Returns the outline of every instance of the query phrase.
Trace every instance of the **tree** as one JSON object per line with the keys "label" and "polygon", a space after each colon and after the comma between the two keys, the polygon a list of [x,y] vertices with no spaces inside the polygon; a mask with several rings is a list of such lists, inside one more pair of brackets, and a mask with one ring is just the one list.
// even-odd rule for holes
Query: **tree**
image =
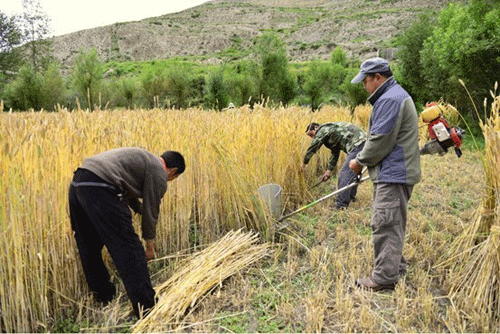
{"label": "tree", "polygon": [[6,105],[14,110],[25,111],[30,109],[39,110],[43,107],[43,80],[42,75],[34,70],[30,63],[21,67],[17,76],[16,79],[11,82],[6,86],[5,91]]}
{"label": "tree", "polygon": [[43,10],[39,0],[23,0],[23,10],[22,19],[23,39],[29,51],[29,61],[32,65],[35,71],[40,71],[48,68],[49,64],[53,62],[52,51],[51,47],[53,43],[47,38],[50,31],[50,20],[47,15]]}
{"label": "tree", "polygon": [[58,104],[63,104],[65,97],[66,90],[63,78],[60,71],[59,65],[55,63],[51,63],[47,69],[42,73],[42,83],[43,81],[42,92],[43,108],[47,110],[57,110],[56,108]]}
{"label": "tree", "polygon": [[[421,54],[422,74],[429,91],[429,97],[433,99],[443,98],[464,107],[471,103],[468,94],[460,84],[459,79],[465,83],[475,104],[481,106],[484,98],[489,97],[489,91],[498,79],[498,73],[500,73],[500,19],[500,3],[483,0],[472,0],[466,5],[459,3],[452,3],[440,12],[437,24],[431,35],[424,42],[424,47]],[[471,111],[474,116],[475,111],[471,107]]]}
{"label": "tree", "polygon": [[210,107],[214,108],[220,111],[227,106],[229,101],[227,85],[224,79],[223,71],[222,68],[217,71],[211,74],[208,81],[208,100]]}
{"label": "tree", "polygon": [[331,68],[331,76],[332,76],[330,84],[330,89],[334,91],[338,91],[340,85],[346,80],[348,64],[346,52],[340,47],[336,47],[332,52],[330,59],[332,67]]}
{"label": "tree", "polygon": [[362,84],[352,84],[351,79],[355,77],[359,72],[359,67],[355,68],[347,68],[346,71],[345,79],[341,85],[339,86],[339,90],[343,93],[348,104],[352,106],[356,106],[361,104],[365,104],[369,95],[364,88]]}
{"label": "tree", "polygon": [[280,100],[284,106],[288,105],[294,98],[297,94],[298,88],[297,79],[292,73],[287,70],[282,80],[280,88]]}
{"label": "tree", "polygon": [[253,105],[258,99],[258,83],[260,75],[260,70],[259,66],[255,61],[246,59],[232,64],[227,64],[225,67],[229,73],[226,77],[228,92],[230,99],[237,105],[244,106],[242,105],[248,104]]}
{"label": "tree", "polygon": [[172,98],[173,104],[175,108],[176,105],[178,109],[185,108],[187,99],[189,92],[192,75],[188,69],[182,66],[174,66],[167,74],[167,92],[168,96]]}
{"label": "tree", "polygon": [[143,95],[147,102],[150,107],[157,107],[158,100],[161,98],[162,99],[166,96],[167,84],[167,75],[165,70],[161,66],[156,68],[145,72],[141,75],[140,82],[141,82]]}
{"label": "tree", "polygon": [[252,104],[252,100],[257,100],[253,97],[256,95],[256,85],[252,76],[248,73],[239,73],[232,76],[227,79],[227,87],[228,91],[229,99],[233,101],[238,105]]}
{"label": "tree", "polygon": [[304,91],[309,100],[311,107],[312,111],[315,111],[318,107],[325,99],[328,92],[331,88],[333,75],[332,74],[332,68],[329,63],[317,60],[313,60],[309,62],[308,69],[304,84]]}
{"label": "tree", "polygon": [[341,47],[337,46],[332,52],[330,58],[333,65],[337,64],[343,67],[346,67],[347,65],[347,56],[345,51]]}
{"label": "tree", "polygon": [[286,105],[296,94],[296,85],[295,78],[289,73],[288,66],[288,62],[285,45],[275,32],[267,32],[257,37],[255,42],[257,52],[260,58],[260,62],[262,70],[260,86],[260,93],[264,99],[269,98],[275,102],[281,101]]}
{"label": "tree", "polygon": [[137,95],[137,83],[136,79],[132,78],[124,77],[122,77],[118,79],[117,85],[119,89],[119,92],[118,92],[120,96],[124,97],[126,104],[125,106],[129,109],[133,107],[134,101]]}
{"label": "tree", "polygon": [[19,71],[17,77],[6,86],[4,94],[7,106],[15,110],[24,111],[32,109],[37,110],[45,109],[46,110],[56,110],[56,106],[63,103],[65,98],[65,86],[57,64],[51,64],[48,69],[42,72],[36,72],[29,63],[22,66]]}
{"label": "tree", "polygon": [[103,78],[103,68],[102,64],[98,58],[97,52],[94,47],[91,51],[87,52],[81,50],[75,61],[74,69],[72,74],[73,84],[80,96],[81,101],[87,101],[87,106],[91,111],[97,102],[101,83]]}
{"label": "tree", "polygon": [[20,56],[18,50],[16,47],[20,45],[22,40],[22,33],[18,24],[17,18],[15,16],[9,17],[0,11],[0,91],[1,91],[9,79],[17,72],[20,61]]}
{"label": "tree", "polygon": [[423,49],[425,40],[430,37],[436,24],[435,13],[428,12],[420,15],[416,21],[407,29],[403,33],[400,39],[401,47],[398,53],[399,65],[398,69],[401,76],[400,83],[410,94],[414,100],[425,103],[429,95],[429,91],[422,83],[426,81],[423,72],[423,64],[421,61],[421,50]]}

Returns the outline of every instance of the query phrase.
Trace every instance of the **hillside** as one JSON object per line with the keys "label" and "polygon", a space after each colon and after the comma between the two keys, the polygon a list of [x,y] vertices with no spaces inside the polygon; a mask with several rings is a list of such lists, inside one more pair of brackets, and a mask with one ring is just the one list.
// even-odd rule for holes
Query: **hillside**
{"label": "hillside", "polygon": [[391,40],[400,33],[425,9],[439,9],[447,4],[449,0],[294,0],[285,2],[272,0],[213,0],[199,6],[180,12],[132,22],[123,22],[53,37],[54,56],[66,67],[71,66],[74,57],[81,48],[89,49],[95,46],[102,60],[147,60],[177,57],[194,57],[204,62],[217,63],[223,60],[222,51],[230,49],[244,53],[252,43],[253,38],[265,30],[271,29],[277,31],[288,46],[288,52],[291,61],[302,61],[314,58],[327,58],[336,46],[341,46],[346,52],[348,56],[362,59],[376,55],[378,50],[391,47]]}

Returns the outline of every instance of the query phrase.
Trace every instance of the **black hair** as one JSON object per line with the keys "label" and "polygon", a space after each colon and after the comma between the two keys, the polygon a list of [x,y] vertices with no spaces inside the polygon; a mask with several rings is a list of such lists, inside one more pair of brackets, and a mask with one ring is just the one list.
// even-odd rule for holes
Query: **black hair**
{"label": "black hair", "polygon": [[380,72],[372,73],[368,73],[367,76],[369,76],[373,78],[377,73],[386,78],[389,78],[393,76],[393,74],[391,70],[386,70],[388,71]]}
{"label": "black hair", "polygon": [[308,133],[306,132],[311,131],[314,130],[318,125],[319,127],[319,123],[310,123],[307,127],[305,132]]}
{"label": "black hair", "polygon": [[182,174],[185,170],[185,161],[183,155],[176,151],[165,151],[161,156],[165,162],[166,167],[169,168],[177,168],[176,176]]}

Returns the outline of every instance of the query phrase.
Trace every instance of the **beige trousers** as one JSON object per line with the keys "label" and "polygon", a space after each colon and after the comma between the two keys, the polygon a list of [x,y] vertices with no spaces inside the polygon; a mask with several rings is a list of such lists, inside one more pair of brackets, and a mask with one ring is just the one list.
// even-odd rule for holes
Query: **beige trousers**
{"label": "beige trousers", "polygon": [[371,223],[373,233],[372,235],[374,251],[374,267],[372,273],[372,279],[379,284],[387,284],[396,283],[399,279],[400,275],[406,274],[407,264],[403,256],[403,250],[407,218],[407,204],[411,196],[413,186],[403,184],[389,183],[379,183],[374,185],[374,194]]}

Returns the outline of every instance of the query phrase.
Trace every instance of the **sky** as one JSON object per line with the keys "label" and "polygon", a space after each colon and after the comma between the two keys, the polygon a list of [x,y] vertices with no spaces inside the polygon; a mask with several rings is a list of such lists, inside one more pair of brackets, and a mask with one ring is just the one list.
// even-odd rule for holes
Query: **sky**
{"label": "sky", "polygon": [[[40,0],[41,7],[50,19],[51,36],[57,36],[81,30],[103,26],[119,22],[136,21],[143,19],[181,11],[188,8],[194,7],[206,2],[208,0],[131,0]],[[23,13],[22,0],[1,0],[0,11],[9,16]]]}

